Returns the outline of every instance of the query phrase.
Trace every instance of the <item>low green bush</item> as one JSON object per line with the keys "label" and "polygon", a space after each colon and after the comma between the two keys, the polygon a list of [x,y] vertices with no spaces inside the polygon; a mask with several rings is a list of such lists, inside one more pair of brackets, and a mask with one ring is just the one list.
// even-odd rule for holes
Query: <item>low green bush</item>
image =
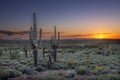
{"label": "low green bush", "polygon": [[45,70],[45,68],[41,66],[38,66],[34,69],[39,72]]}
{"label": "low green bush", "polygon": [[23,68],[19,69],[23,74],[31,75],[35,70],[34,68],[26,67],[21,67]]}
{"label": "low green bush", "polygon": [[68,71],[65,73],[66,75],[65,74],[66,78],[71,78],[75,77],[75,72],[73,71]]}
{"label": "low green bush", "polygon": [[95,52],[97,53],[96,54],[100,55],[104,53],[100,50],[99,50]]}
{"label": "low green bush", "polygon": [[58,64],[52,64],[51,69],[54,70],[59,70],[60,69],[60,65]]}
{"label": "low green bush", "polygon": [[98,78],[98,80],[120,80],[120,75],[118,74],[102,74],[104,75],[100,75]]}
{"label": "low green bush", "polygon": [[76,61],[74,60],[69,60],[67,62],[66,60],[66,64],[68,65],[68,67],[74,66],[76,63]]}
{"label": "low green bush", "polygon": [[12,53],[10,55],[11,60],[12,59],[17,59],[21,56],[16,52]]}
{"label": "low green bush", "polygon": [[86,68],[84,67],[80,67],[76,68],[77,75],[78,74],[82,75],[86,73]]}
{"label": "low green bush", "polygon": [[101,73],[101,71],[97,70],[92,70],[91,69],[90,74],[95,75],[100,75]]}
{"label": "low green bush", "polygon": [[20,71],[13,69],[4,69],[6,70],[1,70],[0,73],[0,79],[3,80],[7,80],[8,78],[12,78],[20,76],[22,73]]}
{"label": "low green bush", "polygon": [[67,79],[55,74],[49,73],[44,75],[43,75],[38,79],[41,80],[67,80]]}

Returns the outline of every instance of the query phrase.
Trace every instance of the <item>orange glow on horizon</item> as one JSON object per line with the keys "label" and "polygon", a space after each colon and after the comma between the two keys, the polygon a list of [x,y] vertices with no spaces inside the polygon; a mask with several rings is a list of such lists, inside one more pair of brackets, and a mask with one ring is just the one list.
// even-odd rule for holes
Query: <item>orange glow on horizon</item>
{"label": "orange glow on horizon", "polygon": [[97,35],[93,38],[102,39],[120,39],[120,35],[116,34],[99,34]]}
{"label": "orange glow on horizon", "polygon": [[95,35],[95,38],[101,39],[106,38],[106,35],[104,34],[97,34],[99,35]]}

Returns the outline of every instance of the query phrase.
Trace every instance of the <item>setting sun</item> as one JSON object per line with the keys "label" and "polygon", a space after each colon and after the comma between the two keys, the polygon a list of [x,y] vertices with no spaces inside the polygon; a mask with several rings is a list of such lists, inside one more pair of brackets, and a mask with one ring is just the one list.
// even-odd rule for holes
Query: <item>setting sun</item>
{"label": "setting sun", "polygon": [[102,39],[104,37],[100,36],[99,39]]}
{"label": "setting sun", "polygon": [[101,34],[99,34],[94,37],[100,39],[106,38],[105,37],[105,35]]}

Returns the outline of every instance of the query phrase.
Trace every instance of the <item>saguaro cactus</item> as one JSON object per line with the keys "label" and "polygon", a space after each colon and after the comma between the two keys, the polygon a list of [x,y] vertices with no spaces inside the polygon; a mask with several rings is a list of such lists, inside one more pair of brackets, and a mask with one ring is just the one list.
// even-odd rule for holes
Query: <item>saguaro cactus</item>
{"label": "saguaro cactus", "polygon": [[45,49],[46,49],[44,45],[43,46],[43,51],[42,49],[43,53],[43,57],[45,57]]}
{"label": "saguaro cactus", "polygon": [[34,66],[37,66],[37,59],[38,51],[38,47],[37,34],[37,30],[36,26],[37,28],[36,23],[36,15],[37,14],[33,13],[33,28],[31,27],[29,35],[30,44],[33,50],[34,58]]}
{"label": "saguaro cactus", "polygon": [[30,47],[32,48],[33,36],[33,31],[32,27],[30,28],[29,37]]}
{"label": "saguaro cactus", "polygon": [[42,37],[42,29],[40,28],[39,36],[38,47],[40,47],[40,45]]}
{"label": "saguaro cactus", "polygon": [[0,48],[0,55],[2,55],[2,50]]}
{"label": "saguaro cactus", "polygon": [[60,32],[58,32],[58,43],[60,39]]}
{"label": "saguaro cactus", "polygon": [[53,56],[55,63],[57,60],[57,50],[59,42],[60,36],[60,32],[58,32],[58,39],[55,38],[57,38],[56,33],[56,26],[54,26],[54,34],[51,38],[51,46],[53,50]]}
{"label": "saguaro cactus", "polygon": [[10,55],[12,52],[12,48],[10,46],[9,51]]}
{"label": "saguaro cactus", "polygon": [[25,52],[25,57],[27,58],[28,53],[27,46],[26,44],[23,49]]}
{"label": "saguaro cactus", "polygon": [[48,56],[48,68],[51,69],[52,61],[52,57],[50,53]]}

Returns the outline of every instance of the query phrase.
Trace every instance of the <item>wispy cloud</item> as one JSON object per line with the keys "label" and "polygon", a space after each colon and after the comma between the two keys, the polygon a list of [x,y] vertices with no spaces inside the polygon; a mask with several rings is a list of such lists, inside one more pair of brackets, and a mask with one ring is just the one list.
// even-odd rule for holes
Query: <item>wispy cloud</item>
{"label": "wispy cloud", "polygon": [[91,34],[87,34],[81,35],[83,34],[79,34],[75,35],[71,35],[61,36],[64,37],[84,37],[93,36]]}
{"label": "wispy cloud", "polygon": [[107,35],[108,34],[112,34],[110,33],[92,33],[96,35],[101,34]]}
{"label": "wispy cloud", "polygon": [[[29,31],[15,31],[17,32],[13,31],[4,30],[0,30],[0,37],[7,36],[5,35],[9,36],[20,35],[28,35]],[[54,33],[52,32],[43,32],[43,34],[47,35],[51,34],[50,35]],[[65,32],[60,32],[61,34]],[[39,33],[38,32],[38,34],[39,34]]]}
{"label": "wispy cloud", "polygon": [[[43,34],[53,34],[55,32],[43,32]],[[60,32],[62,34],[66,32]]]}
{"label": "wispy cloud", "polygon": [[79,34],[73,35],[75,34],[71,35],[66,35],[61,37],[67,38],[68,37],[73,38],[86,37],[92,37],[96,35],[101,35],[99,34],[105,35],[112,34],[110,33],[93,33],[89,34]]}
{"label": "wispy cloud", "polygon": [[17,32],[4,30],[0,30],[0,33],[3,34],[10,36],[15,35],[13,34],[25,35],[23,34],[28,34],[30,32],[28,31],[21,31]]}
{"label": "wispy cloud", "polygon": [[[1,30],[0,31],[0,38],[6,37],[7,36],[12,37],[10,36],[14,37],[18,37],[22,38],[25,37],[28,38],[28,36],[29,31],[20,31],[16,32],[18,31],[14,32],[16,31]],[[97,35],[108,35],[112,33],[97,33],[83,34],[65,34],[67,35],[63,34],[66,32],[60,32],[61,34],[61,38],[92,38]],[[44,36],[43,34],[43,37],[51,37],[49,36],[55,33],[51,32],[43,32]],[[38,32],[38,34],[39,34],[39,33]],[[26,36],[27,36],[27,37],[26,37]]]}

